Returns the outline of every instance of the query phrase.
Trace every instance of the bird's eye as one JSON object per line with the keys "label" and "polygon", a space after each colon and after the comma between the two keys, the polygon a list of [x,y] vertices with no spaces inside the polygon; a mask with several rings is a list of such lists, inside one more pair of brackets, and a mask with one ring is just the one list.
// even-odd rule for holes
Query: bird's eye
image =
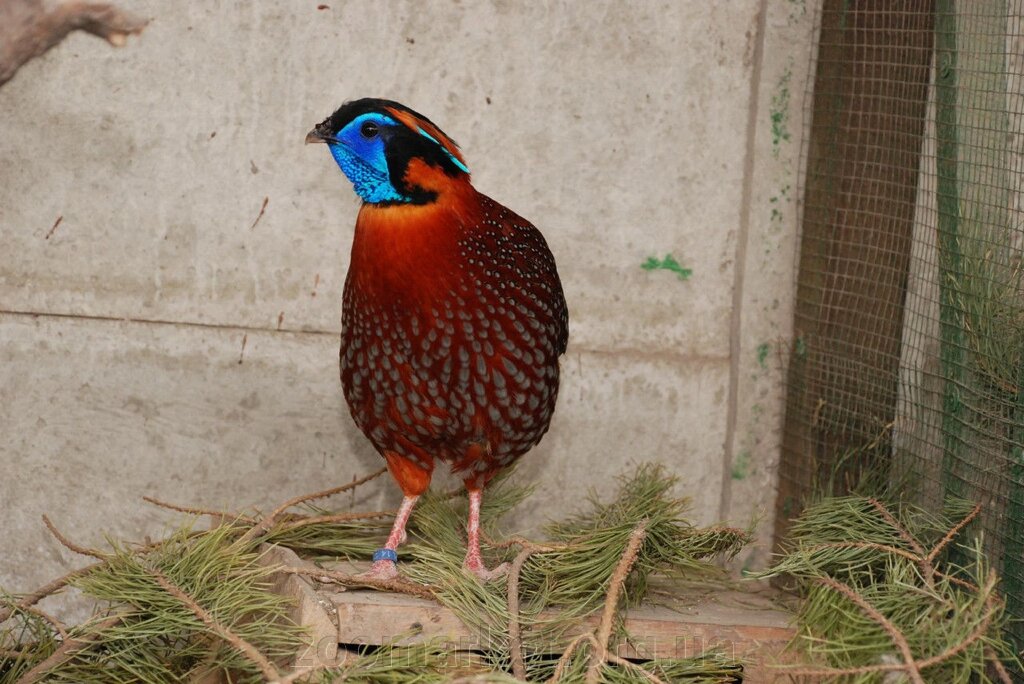
{"label": "bird's eye", "polygon": [[369,139],[376,138],[379,134],[379,128],[377,124],[372,122],[366,122],[361,125],[360,131],[363,137]]}

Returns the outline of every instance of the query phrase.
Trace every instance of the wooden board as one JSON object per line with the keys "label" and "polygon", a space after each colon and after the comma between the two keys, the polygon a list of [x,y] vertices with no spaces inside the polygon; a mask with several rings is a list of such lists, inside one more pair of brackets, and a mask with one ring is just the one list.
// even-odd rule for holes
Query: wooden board
{"label": "wooden board", "polygon": [[[627,658],[694,657],[714,647],[722,650],[729,656],[745,662],[745,682],[754,683],[776,681],[770,664],[789,660],[782,652],[794,634],[789,613],[779,608],[772,593],[676,586],[653,582],[652,594],[659,604],[641,606],[626,613],[626,626],[634,643],[620,647],[618,654]],[[432,601],[403,595],[366,590],[345,590],[333,585],[320,585],[288,574],[288,595],[299,599],[292,618],[310,628],[310,642],[295,663],[300,667],[332,662],[338,652],[338,644],[377,645],[393,641],[397,634],[413,634],[399,643],[436,642],[465,651],[480,649],[480,640],[448,609]],[[273,564],[311,567],[288,549],[273,548],[265,558]],[[346,564],[337,568],[345,572],[362,571],[366,564]],[[597,629],[596,617],[586,621],[579,632]],[[552,653],[559,653],[564,644],[552,644]]]}

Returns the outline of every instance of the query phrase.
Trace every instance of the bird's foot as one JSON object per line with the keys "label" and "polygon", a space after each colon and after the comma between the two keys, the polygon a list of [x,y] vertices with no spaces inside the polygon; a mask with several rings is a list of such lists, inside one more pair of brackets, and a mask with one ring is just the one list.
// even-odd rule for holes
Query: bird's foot
{"label": "bird's foot", "polygon": [[398,577],[397,563],[398,557],[394,547],[390,546],[386,546],[374,552],[373,557],[373,563],[370,570],[358,575],[361,579],[382,580],[391,580]]}
{"label": "bird's foot", "polygon": [[500,564],[493,569],[487,569],[480,558],[478,557],[474,559],[468,557],[463,565],[464,571],[474,575],[485,582],[500,578],[508,574],[510,568],[510,564],[506,562]]}
{"label": "bird's foot", "polygon": [[397,567],[397,562],[385,559],[374,561],[369,570],[356,575],[357,578],[375,580],[391,580],[399,577],[399,573]]}

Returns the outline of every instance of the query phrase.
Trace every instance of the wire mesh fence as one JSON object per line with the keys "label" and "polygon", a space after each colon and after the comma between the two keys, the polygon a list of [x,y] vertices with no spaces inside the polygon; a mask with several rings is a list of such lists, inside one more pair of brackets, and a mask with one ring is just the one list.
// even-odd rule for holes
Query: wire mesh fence
{"label": "wire mesh fence", "polygon": [[[805,99],[803,198],[794,341],[789,359],[787,403],[776,532],[781,539],[791,518],[814,494],[883,488],[927,507],[940,507],[951,496],[983,504],[975,531],[984,534],[986,550],[1002,576],[1010,616],[1024,621],[1024,283],[1021,278],[1024,237],[1024,5],[1020,0],[824,0],[819,12],[818,48]],[[1024,622],[1016,622],[1011,629],[1024,646]]]}

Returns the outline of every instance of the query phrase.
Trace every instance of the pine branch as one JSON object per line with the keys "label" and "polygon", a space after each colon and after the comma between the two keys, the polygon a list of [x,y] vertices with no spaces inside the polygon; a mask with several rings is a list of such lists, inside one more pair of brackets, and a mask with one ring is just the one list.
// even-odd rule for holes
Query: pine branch
{"label": "pine branch", "polygon": [[[844,497],[824,500],[807,509],[793,527],[795,546],[766,576],[786,571],[812,585],[797,620],[803,625],[799,639],[812,651],[824,654],[831,667],[781,666],[778,671],[789,676],[848,678],[899,672],[911,682],[925,682],[925,670],[929,679],[984,674],[987,665],[1003,683],[1009,681],[1000,658],[1019,666],[1018,658],[1002,634],[1005,610],[996,590],[997,577],[990,571],[984,581],[969,581],[956,575],[969,569],[934,565],[942,550],[956,538],[979,513],[977,505],[956,524],[905,504],[898,516],[878,500]],[[941,535],[940,541],[927,552],[915,532]],[[981,577],[984,556],[976,541],[977,577]],[[910,550],[883,543],[887,536],[905,544]],[[849,600],[867,621],[844,606]],[[891,658],[894,647],[903,661]],[[936,612],[947,617],[939,623],[935,619]],[[813,585],[824,587],[829,591],[814,591]]]}
{"label": "pine branch", "polygon": [[854,603],[885,630],[901,653],[904,662],[903,668],[913,684],[925,684],[919,669],[906,638],[895,625],[861,596],[848,586],[830,577],[821,577],[816,581],[842,594]]}
{"label": "pine branch", "polygon": [[66,640],[69,638],[67,628],[60,620],[39,608],[32,606],[23,608],[23,610],[40,618],[46,622],[55,630],[62,640]]}
{"label": "pine branch", "polygon": [[653,684],[667,684],[667,683],[642,667],[611,652],[606,652],[606,657],[608,661],[619,665],[625,669],[636,672]]}
{"label": "pine branch", "polygon": [[575,652],[584,642],[588,642],[596,649],[598,645],[596,639],[592,633],[584,633],[575,638],[568,646],[559,659],[557,663],[552,677],[548,680],[548,684],[554,684],[560,681],[564,674]]}
{"label": "pine branch", "polygon": [[102,563],[96,563],[70,572],[65,575],[46,584],[22,598],[11,606],[0,609],[0,623],[6,622],[17,610],[26,610],[43,599],[62,590],[73,580],[89,572],[102,565]]}
{"label": "pine branch", "polygon": [[961,521],[951,528],[938,544],[937,543],[927,557],[929,563],[933,562],[941,552],[981,511],[981,505],[977,504]]}
{"label": "pine branch", "polygon": [[506,588],[509,617],[509,647],[513,676],[520,681],[527,681],[523,651],[519,594],[519,585],[521,572],[526,561],[532,554],[540,550],[540,547],[527,543],[512,562],[509,571]]}
{"label": "pine branch", "polygon": [[182,589],[176,585],[165,575],[154,567],[147,565],[146,569],[163,589],[192,611],[195,616],[206,626],[241,653],[261,670],[265,679],[269,681],[276,681],[281,675],[271,662],[250,643],[219,622]]}
{"label": "pine branch", "polygon": [[614,617],[617,611],[620,595],[630,571],[638,557],[640,548],[646,536],[647,520],[642,520],[634,529],[630,536],[626,547],[612,575],[605,605],[596,635],[596,643],[597,647],[592,654],[586,677],[586,684],[596,684],[599,679],[600,667],[608,657],[608,644],[612,629]]}
{"label": "pine branch", "polygon": [[42,678],[50,671],[69,660],[82,650],[88,647],[103,637],[103,632],[121,623],[123,616],[115,615],[109,617],[91,628],[90,632],[82,636],[77,636],[63,641],[60,647],[44,660],[36,665],[18,680],[18,684],[32,684]]}
{"label": "pine branch", "polygon": [[349,513],[302,517],[282,524],[280,529],[283,531],[288,531],[301,528],[306,526],[320,524],[328,524],[366,520],[383,518],[396,515],[397,509],[366,512],[364,513]]}

